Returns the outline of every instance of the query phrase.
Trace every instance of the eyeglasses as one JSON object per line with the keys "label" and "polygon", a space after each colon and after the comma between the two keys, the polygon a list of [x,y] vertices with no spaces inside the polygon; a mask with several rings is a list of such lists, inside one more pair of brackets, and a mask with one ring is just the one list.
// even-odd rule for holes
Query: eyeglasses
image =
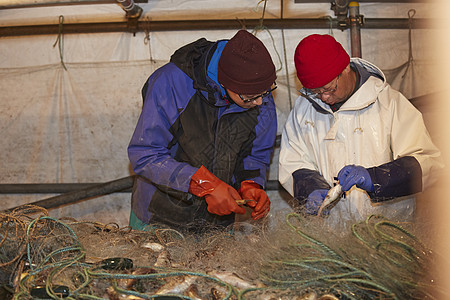
{"label": "eyeglasses", "polygon": [[245,103],[249,103],[254,101],[261,97],[265,97],[266,96],[277,88],[277,87],[276,83],[275,86],[269,90],[265,92],[255,96],[251,96],[250,98],[244,98],[243,95],[239,94],[238,94],[241,100]]}
{"label": "eyeglasses", "polygon": [[310,89],[304,88],[309,97],[309,95],[319,97],[325,94],[329,95],[334,93],[335,92],[336,92],[338,85],[338,81],[341,74],[339,74],[336,78],[336,82],[333,88],[324,88]]}

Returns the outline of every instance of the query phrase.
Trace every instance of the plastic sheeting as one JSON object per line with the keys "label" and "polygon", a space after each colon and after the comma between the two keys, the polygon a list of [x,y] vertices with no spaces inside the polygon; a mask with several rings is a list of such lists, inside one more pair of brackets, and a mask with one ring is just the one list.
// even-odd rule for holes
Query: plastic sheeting
{"label": "plastic sheeting", "polygon": [[[148,62],[142,63],[110,63],[91,66],[66,64],[67,72],[58,64],[44,67],[28,68],[0,74],[1,87],[8,87],[8,98],[15,101],[3,101],[1,125],[2,131],[9,140],[1,144],[2,183],[53,183],[105,182],[130,175],[130,168],[126,153],[126,147],[139,113],[140,105],[139,93],[141,84],[153,64]],[[86,209],[90,214],[105,207],[105,203],[97,204],[93,201],[88,201]],[[12,206],[16,206],[25,199],[30,198],[16,195]],[[123,196],[130,197],[126,194],[120,194],[122,199],[115,206],[126,206],[128,201],[124,201]],[[126,76],[126,74],[142,75],[141,81],[135,81],[135,77]],[[34,197],[39,199],[46,196]]]}
{"label": "plastic sheeting", "polygon": [[[138,118],[142,102],[140,90],[148,76],[158,67],[168,62],[170,56],[178,47],[202,37],[212,40],[230,38],[237,31],[223,30],[210,31],[206,27],[204,31],[196,31],[135,33],[79,34],[55,36],[31,36],[0,38],[0,72],[1,106],[0,129],[3,141],[0,145],[0,183],[75,183],[111,181],[132,174],[127,156],[126,148]],[[304,37],[313,33],[331,33],[346,49],[350,49],[350,31],[301,29],[295,30],[269,30],[258,31],[257,35],[267,46],[277,68],[277,83],[279,87],[275,93],[280,133],[300,86],[296,76],[292,56],[297,43]],[[260,18],[263,4],[254,1],[151,1],[147,4],[137,4],[145,9],[142,18],[159,19]],[[57,23],[59,15],[64,15],[65,22],[86,22],[94,19],[99,22],[123,20],[124,14],[119,6],[112,4],[62,7],[41,7],[0,10],[0,25],[5,26]],[[438,63],[427,40],[434,29],[412,30],[412,46],[414,65],[399,84],[393,79],[393,86],[404,90],[407,97],[416,97],[438,91],[432,70]],[[362,30],[362,58],[373,62],[383,70],[394,69],[409,60],[408,30]],[[68,215],[73,217],[126,224],[128,219],[130,194],[124,193],[102,197],[50,211],[56,217]],[[417,12],[415,17],[427,18],[433,9],[426,4],[368,4],[360,6],[360,13],[368,17],[388,18],[393,17],[408,18],[408,11],[413,7]],[[333,16],[328,4],[295,4],[291,1],[284,1],[283,17],[310,17]],[[53,196],[54,195],[0,195],[3,209]],[[268,1],[265,18],[279,17],[281,13],[280,2]],[[279,192],[270,192],[273,212],[287,206]],[[276,180],[278,161],[278,149],[276,149],[272,162],[269,179]]]}

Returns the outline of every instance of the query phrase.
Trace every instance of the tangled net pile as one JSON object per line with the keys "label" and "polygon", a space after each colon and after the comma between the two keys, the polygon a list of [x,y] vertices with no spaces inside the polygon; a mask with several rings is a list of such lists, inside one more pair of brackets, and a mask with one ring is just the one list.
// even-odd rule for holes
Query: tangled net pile
{"label": "tangled net pile", "polygon": [[[0,299],[197,299],[405,299],[440,299],[445,293],[432,277],[434,254],[418,238],[403,227],[380,216],[371,216],[363,222],[355,223],[348,234],[344,234],[317,229],[322,227],[320,218],[313,218],[300,212],[285,214],[282,228],[269,230],[265,222],[236,224],[231,231],[212,232],[203,236],[186,236],[172,229],[152,227],[147,231],[137,231],[111,224],[75,220],[70,218],[57,219],[51,218],[45,209],[34,206],[24,206],[6,214],[1,214],[0,241]],[[322,240],[315,238],[308,231],[312,232]]]}

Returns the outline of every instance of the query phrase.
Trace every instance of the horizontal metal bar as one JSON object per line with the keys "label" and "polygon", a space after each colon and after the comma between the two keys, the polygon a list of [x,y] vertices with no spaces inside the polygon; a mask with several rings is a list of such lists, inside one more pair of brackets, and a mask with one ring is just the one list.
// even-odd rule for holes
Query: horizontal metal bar
{"label": "horizontal metal bar", "polygon": [[[0,194],[60,194],[78,191],[95,187],[100,185],[104,183],[55,183],[41,184],[43,183],[34,184],[0,184]],[[131,192],[131,187],[128,189],[121,190],[115,192],[122,193],[127,193]]]}
{"label": "horizontal metal bar", "polygon": [[[31,7],[58,6],[77,5],[102,4],[112,4],[116,2],[116,0],[11,0],[6,3],[0,3],[0,9],[24,8]],[[360,0],[356,2],[363,3],[425,3],[431,0]],[[314,4],[319,3],[331,3],[335,1],[329,0],[295,0],[294,3],[301,3],[299,4],[312,3]],[[134,0],[134,2],[139,3],[148,3],[148,0]]]}
{"label": "horizontal metal bar", "polygon": [[364,29],[409,29],[411,25],[411,29],[431,29],[435,28],[431,19],[426,19],[420,18],[422,19],[414,18],[410,19],[406,18],[384,18],[368,19],[364,18],[364,23],[361,27],[362,31]]}
{"label": "horizontal metal bar", "polygon": [[[42,207],[47,209],[75,203],[81,200],[86,200],[93,197],[105,195],[131,188],[134,182],[134,176],[131,176],[100,184],[96,184],[90,187],[60,195],[48,198],[31,203],[28,204]],[[7,209],[9,211],[13,210],[23,205],[21,205],[16,207]],[[21,192],[30,192],[25,189]],[[24,188],[24,185],[21,186]]]}
{"label": "horizontal metal bar", "polygon": [[[105,183],[97,184],[25,184],[0,184],[0,193],[18,193],[22,194],[33,193],[50,193],[63,192],[65,187],[69,192],[56,196],[21,205],[3,210],[5,212],[9,212],[25,205],[32,205],[42,207],[46,209],[55,208],[76,203],[80,201],[92,200],[95,197],[102,196],[117,192],[131,192],[131,189],[134,183],[134,176],[131,176]],[[282,187],[277,180],[271,180],[267,182],[266,190],[280,190]],[[77,187],[82,189],[73,191],[73,189]]]}
{"label": "horizontal metal bar", "polygon": [[[54,6],[80,5],[97,4],[112,4],[116,2],[116,0],[10,0],[6,3],[0,3],[0,9],[21,8],[31,7]],[[429,0],[359,0],[358,3],[424,3],[429,2]],[[312,4],[321,3],[331,3],[335,1],[329,0],[295,0],[294,3],[298,3],[303,4],[308,3]],[[148,3],[148,0],[134,0],[134,2],[139,3]]]}
{"label": "horizontal metal bar", "polygon": [[[77,5],[81,5],[104,4],[117,4],[117,0],[37,0],[8,0],[10,1],[0,3],[0,9],[14,9],[18,8],[39,7],[62,6]],[[135,3],[147,3],[147,0],[134,0]]]}
{"label": "horizontal metal bar", "polygon": [[[262,25],[270,29],[327,29],[331,27],[338,28],[338,23],[336,19],[317,18],[313,19],[264,19],[263,25],[259,19],[239,20],[198,20],[164,21],[111,22],[103,23],[71,23],[62,25],[62,33],[67,34],[97,33],[116,32],[137,32],[148,31],[152,32],[161,31],[209,30],[239,29],[243,27],[250,28],[258,28]],[[429,19],[387,18],[380,18],[370,19],[365,19],[362,29],[410,29],[423,29],[432,28],[433,26]],[[58,23],[49,25],[0,26],[0,37],[13,36],[38,35],[48,35],[60,33],[61,28]]]}
{"label": "horizontal metal bar", "polygon": [[[0,184],[0,194],[60,194],[76,192],[81,192],[85,190],[91,190],[96,192],[101,192],[110,193],[111,191],[115,193],[129,193],[132,191],[133,181],[132,176],[107,183],[65,183],[33,184]],[[278,190],[280,186],[277,180],[269,180],[266,185],[266,190]]]}

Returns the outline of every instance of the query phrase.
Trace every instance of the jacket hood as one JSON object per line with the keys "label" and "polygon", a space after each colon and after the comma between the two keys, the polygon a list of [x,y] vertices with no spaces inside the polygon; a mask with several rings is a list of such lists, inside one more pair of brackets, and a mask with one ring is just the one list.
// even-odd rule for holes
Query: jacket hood
{"label": "jacket hood", "polygon": [[[203,91],[203,94],[207,100],[211,105],[215,105],[220,97],[220,86],[207,76],[207,69],[210,61],[214,54],[218,44],[218,42],[207,41],[204,37],[198,40],[184,46],[175,51],[170,60],[173,63],[179,68],[188,76],[193,80],[193,88],[199,90]],[[221,101],[225,104],[225,101]]]}
{"label": "jacket hood", "polygon": [[384,74],[378,67],[373,64],[372,63],[360,58],[351,58],[350,63],[354,65],[360,72],[364,70],[374,76],[379,78],[383,80],[383,82],[386,82],[386,78]]}
{"label": "jacket hood", "polygon": [[[385,88],[387,84],[386,78],[382,71],[376,66],[369,62],[359,58],[352,58],[350,63],[355,67],[361,76],[365,80],[359,84],[361,85],[350,98],[342,105],[341,110],[359,110],[365,108],[375,102],[381,90]],[[360,88],[365,85],[364,89]]]}
{"label": "jacket hood", "polygon": [[213,42],[207,41],[204,37],[198,40],[184,46],[175,51],[169,61],[173,63],[179,68],[194,81],[194,88],[198,88],[206,90],[206,83],[205,66],[209,61],[210,57],[208,57],[212,51],[210,51],[214,44]]}

